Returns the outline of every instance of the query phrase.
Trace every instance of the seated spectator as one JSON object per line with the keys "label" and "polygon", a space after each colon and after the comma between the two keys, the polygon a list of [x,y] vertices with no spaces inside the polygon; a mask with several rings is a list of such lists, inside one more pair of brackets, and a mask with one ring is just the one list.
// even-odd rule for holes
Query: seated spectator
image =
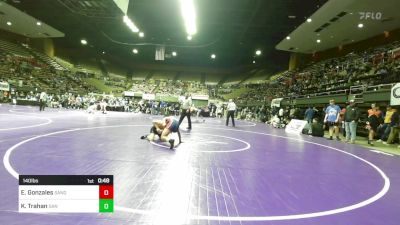
{"label": "seated spectator", "polygon": [[393,108],[393,113],[391,118],[390,129],[390,133],[387,142],[383,142],[383,144],[388,145],[393,143],[396,137],[399,133],[400,119],[400,115],[397,108]]}
{"label": "seated spectator", "polygon": [[390,105],[388,106],[387,107],[386,112],[384,118],[384,123],[379,126],[378,129],[378,134],[380,138],[377,142],[387,141],[387,139],[390,133],[390,125],[392,116],[394,112],[394,111]]}
{"label": "seated spectator", "polygon": [[311,132],[312,136],[320,137],[323,137],[324,135],[324,131],[323,124],[318,121],[318,119],[313,119],[313,122],[311,126],[312,134]]}

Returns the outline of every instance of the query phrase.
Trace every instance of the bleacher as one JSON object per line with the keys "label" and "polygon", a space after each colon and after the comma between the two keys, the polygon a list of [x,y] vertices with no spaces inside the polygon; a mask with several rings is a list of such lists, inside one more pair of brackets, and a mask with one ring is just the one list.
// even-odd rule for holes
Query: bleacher
{"label": "bleacher", "polygon": [[201,82],[201,77],[200,73],[187,72],[180,74],[179,79],[179,80],[184,81],[188,81]]}
{"label": "bleacher", "polygon": [[68,70],[68,69],[64,67],[55,60],[47,55],[42,53],[28,48],[28,51],[39,60],[50,66],[52,68],[56,70],[65,71],[63,70]]}
{"label": "bleacher", "polygon": [[152,79],[157,80],[173,80],[175,78],[176,74],[176,72],[167,72],[159,71],[155,71],[152,76]]}
{"label": "bleacher", "polygon": [[[248,100],[263,101],[270,99],[279,97],[302,98],[308,98],[313,96],[330,95],[341,93],[349,93],[349,90],[354,86],[365,88],[369,86],[398,82],[400,81],[400,42],[395,42],[367,50],[362,52],[356,52],[350,53],[345,56],[312,63],[302,69],[298,70],[286,71],[276,76],[272,76],[262,83],[258,84],[257,80],[265,78],[262,71],[257,72],[250,78],[243,83],[243,85],[251,84],[249,92],[243,94],[237,98],[237,101],[244,101]],[[229,78],[226,83],[230,82]]]}
{"label": "bleacher", "polygon": [[[101,92],[111,92],[119,94],[126,90],[147,93],[157,93],[169,95],[180,95],[188,92],[194,94],[213,94],[215,98],[225,99],[233,98],[240,103],[247,102],[263,102],[269,99],[279,97],[286,97],[297,98],[336,93],[344,91],[348,93],[352,87],[360,87],[359,89],[374,85],[397,82],[400,76],[400,43],[396,42],[361,52],[354,52],[342,57],[312,63],[300,70],[287,71],[275,76],[271,76],[263,69],[257,69],[242,73],[236,73],[226,77],[221,88],[216,86],[224,76],[217,76],[213,74],[205,74],[204,78],[200,73],[190,72],[183,72],[179,74],[172,72],[155,71],[140,69],[132,72],[132,81],[128,81],[124,70],[111,63],[104,64],[108,72],[108,76],[103,76],[96,60],[87,59],[81,64],[73,64],[65,60],[49,57],[44,54],[0,39],[0,48],[3,60],[7,61],[6,57],[12,57],[11,64],[1,64],[0,69],[2,79],[10,80],[13,84],[20,83],[18,76],[23,78],[21,84],[36,86],[53,91],[57,89],[64,91],[84,92],[86,90],[97,90]],[[95,75],[92,77],[75,76],[76,71]],[[69,69],[71,73],[61,73]],[[21,74],[16,77],[12,73]],[[52,68],[60,72],[55,72],[50,69]]]}
{"label": "bleacher", "polygon": [[143,81],[145,80],[148,75],[149,75],[150,71],[141,69],[137,69],[139,70],[134,70],[132,74],[132,80]]}
{"label": "bleacher", "polygon": [[24,57],[30,58],[33,57],[25,48],[16,44],[0,39],[0,50],[3,50],[1,51],[6,52],[15,56]]}

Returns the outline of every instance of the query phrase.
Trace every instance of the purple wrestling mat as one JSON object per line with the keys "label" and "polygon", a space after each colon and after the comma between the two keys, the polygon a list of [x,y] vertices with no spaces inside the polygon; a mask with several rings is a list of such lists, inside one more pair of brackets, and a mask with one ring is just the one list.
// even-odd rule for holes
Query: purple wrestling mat
{"label": "purple wrestling mat", "polygon": [[[163,143],[140,140],[139,136],[148,133],[152,119],[162,117],[139,114],[110,112],[104,115],[100,113],[88,114],[83,111],[74,111],[50,109],[40,113],[38,108],[0,105],[0,150],[4,160],[0,172],[2,191],[0,209],[0,224],[10,225],[15,224],[54,224],[58,225],[69,224],[231,224],[318,225],[398,225],[400,220],[400,157],[376,153],[358,146],[301,135],[287,135],[283,129],[275,129],[265,124],[242,121],[236,121],[237,128],[226,127],[223,119],[206,118],[206,122],[194,123],[192,131],[181,130],[183,143],[171,151]],[[18,212],[18,174],[92,175],[101,174],[114,175],[114,213],[105,214],[75,213],[38,214]],[[186,118],[181,127],[186,128]]]}

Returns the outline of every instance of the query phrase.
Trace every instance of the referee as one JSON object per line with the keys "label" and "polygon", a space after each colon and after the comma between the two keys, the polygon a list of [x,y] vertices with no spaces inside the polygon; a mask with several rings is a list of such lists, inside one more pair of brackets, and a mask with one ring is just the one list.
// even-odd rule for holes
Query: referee
{"label": "referee", "polygon": [[232,119],[232,124],[234,128],[235,126],[234,116],[236,109],[236,105],[231,98],[230,100],[229,98],[229,102],[227,106],[227,111],[226,126],[228,126],[229,121],[229,117],[233,118]]}
{"label": "referee", "polygon": [[40,111],[44,111],[45,107],[47,103],[47,96],[46,92],[42,91],[39,97],[39,107]]}
{"label": "referee", "polygon": [[191,124],[191,117],[190,119],[191,112],[192,102],[191,98],[189,94],[186,94],[186,97],[182,104],[181,111],[181,115],[179,121],[179,127],[185,117],[187,116],[188,120],[188,125],[187,129],[190,130],[192,129]]}

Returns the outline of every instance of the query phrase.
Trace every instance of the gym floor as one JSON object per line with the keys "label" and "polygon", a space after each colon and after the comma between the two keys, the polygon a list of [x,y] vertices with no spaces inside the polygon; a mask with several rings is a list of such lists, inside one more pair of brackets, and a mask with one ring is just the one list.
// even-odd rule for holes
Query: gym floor
{"label": "gym floor", "polygon": [[[161,116],[115,112],[88,114],[82,111],[51,109],[41,112],[35,107],[0,105],[0,152],[3,157],[3,165],[0,169],[1,188],[0,223],[9,225],[78,224],[222,224],[328,225],[398,225],[400,220],[400,156],[383,154],[360,146],[303,135],[289,135],[282,129],[275,129],[265,124],[236,121],[236,127],[226,127],[223,119],[205,118],[205,122],[193,120],[192,131],[181,130],[183,142],[172,151],[163,143],[140,140],[140,136],[147,133],[151,126],[151,121]],[[108,214],[61,213],[49,214],[18,213],[18,174],[114,175],[114,190],[115,212]],[[180,128],[187,128],[186,118]]]}

